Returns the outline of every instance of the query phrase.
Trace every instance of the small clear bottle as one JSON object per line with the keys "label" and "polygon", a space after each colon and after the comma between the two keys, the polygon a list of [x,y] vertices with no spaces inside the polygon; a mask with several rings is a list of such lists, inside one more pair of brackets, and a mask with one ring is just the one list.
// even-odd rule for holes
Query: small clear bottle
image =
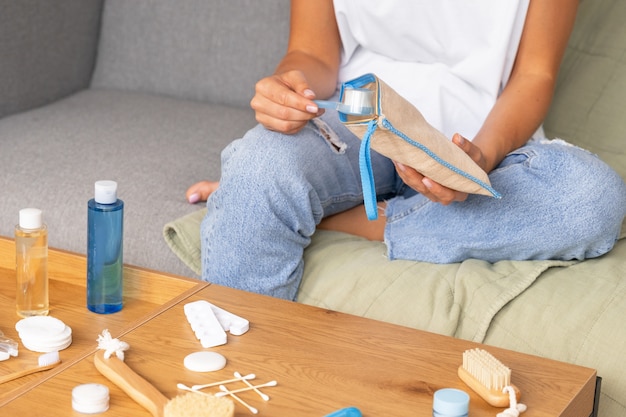
{"label": "small clear bottle", "polygon": [[117,198],[117,183],[113,181],[96,181],[95,186],[95,195],[88,203],[87,274],[87,307],[90,311],[102,314],[113,313],[122,310],[123,300],[123,224],[124,202]]}
{"label": "small clear bottle", "polygon": [[16,259],[16,309],[18,316],[26,317],[49,314],[49,290],[47,265],[48,255],[47,227],[42,220],[42,210],[34,208],[26,208],[19,211],[19,222],[15,229]]}

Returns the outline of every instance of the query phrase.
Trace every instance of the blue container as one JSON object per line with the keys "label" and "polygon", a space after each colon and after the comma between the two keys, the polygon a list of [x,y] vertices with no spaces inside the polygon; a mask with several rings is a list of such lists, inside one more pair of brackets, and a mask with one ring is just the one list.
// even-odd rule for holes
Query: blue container
{"label": "blue container", "polygon": [[123,201],[117,198],[117,183],[113,181],[96,181],[95,186],[95,197],[88,202],[87,273],[87,307],[90,311],[102,314],[114,313],[121,310],[123,305],[123,221],[124,205]]}
{"label": "blue container", "polygon": [[433,417],[468,417],[469,405],[470,398],[468,394],[461,390],[451,388],[439,389],[434,393],[433,404]]}

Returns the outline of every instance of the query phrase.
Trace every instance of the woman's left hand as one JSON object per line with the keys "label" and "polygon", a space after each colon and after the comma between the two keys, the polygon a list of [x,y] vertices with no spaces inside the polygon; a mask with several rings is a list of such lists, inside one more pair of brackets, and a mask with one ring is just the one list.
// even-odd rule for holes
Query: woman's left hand
{"label": "woman's left hand", "polygon": [[[467,199],[468,193],[457,191],[444,186],[423,175],[414,169],[405,165],[394,161],[395,166],[398,173],[402,180],[409,186],[434,202],[440,203],[444,205],[448,205],[453,202],[461,202]],[[486,162],[483,154],[480,148],[457,133],[453,136],[452,141],[469,155],[481,168],[485,169]]]}

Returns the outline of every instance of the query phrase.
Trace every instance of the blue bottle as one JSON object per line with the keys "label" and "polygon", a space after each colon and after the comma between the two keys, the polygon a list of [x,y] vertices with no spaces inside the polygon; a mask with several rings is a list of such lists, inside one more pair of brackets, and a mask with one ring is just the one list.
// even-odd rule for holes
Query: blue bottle
{"label": "blue bottle", "polygon": [[88,203],[87,270],[87,307],[90,311],[102,314],[114,313],[122,309],[123,301],[122,297],[123,291],[123,221],[124,205],[123,201],[117,198],[117,183],[113,181],[96,181],[95,186],[95,196]]}

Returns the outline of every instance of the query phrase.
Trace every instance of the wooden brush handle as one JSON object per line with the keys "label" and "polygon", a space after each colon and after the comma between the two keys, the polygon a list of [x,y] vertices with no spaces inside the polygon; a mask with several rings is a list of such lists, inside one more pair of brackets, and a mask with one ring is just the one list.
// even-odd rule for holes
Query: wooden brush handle
{"label": "wooden brush handle", "polygon": [[48,370],[53,368],[59,364],[58,362],[52,364],[43,366],[39,366],[24,370],[11,373],[0,377],[0,384],[2,384],[22,377],[30,374],[43,371]]}
{"label": "wooden brush handle", "polygon": [[164,408],[169,401],[166,397],[151,384],[136,373],[121,360],[113,355],[108,359],[104,359],[104,350],[98,350],[94,357],[94,364],[100,373],[120,388],[135,401],[146,409],[155,417],[162,417]]}
{"label": "wooden brush handle", "polygon": [[[502,392],[497,390],[489,389],[479,381],[472,376],[462,365],[458,369],[458,375],[460,379],[488,403],[493,406],[496,407],[508,408],[510,404],[509,395],[508,393]],[[521,397],[521,392],[517,387],[511,384],[511,386],[515,392],[517,401],[519,401]]]}

